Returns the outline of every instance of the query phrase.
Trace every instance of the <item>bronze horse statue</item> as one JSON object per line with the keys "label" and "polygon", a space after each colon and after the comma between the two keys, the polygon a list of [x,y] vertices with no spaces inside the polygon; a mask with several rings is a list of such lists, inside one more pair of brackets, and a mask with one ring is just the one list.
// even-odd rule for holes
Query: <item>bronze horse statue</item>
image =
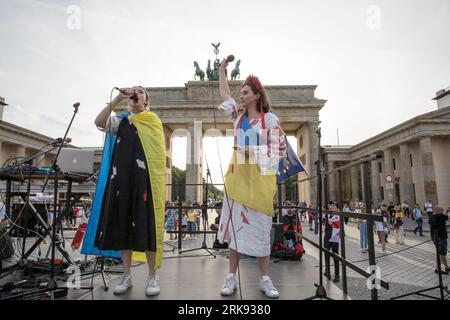
{"label": "bronze horse statue", "polygon": [[196,76],[199,76],[201,81],[204,81],[205,73],[203,70],[201,70],[197,61],[194,61],[194,65],[195,69],[194,79],[196,80]]}
{"label": "bronze horse statue", "polygon": [[236,63],[235,68],[232,70],[231,75],[231,80],[236,80],[236,78],[239,78],[240,80],[240,72],[239,68],[241,60],[238,60]]}
{"label": "bronze horse statue", "polygon": [[207,66],[206,73],[208,80],[213,80],[212,75],[213,70],[212,70],[211,66],[211,62],[212,61],[208,60],[208,64]]}

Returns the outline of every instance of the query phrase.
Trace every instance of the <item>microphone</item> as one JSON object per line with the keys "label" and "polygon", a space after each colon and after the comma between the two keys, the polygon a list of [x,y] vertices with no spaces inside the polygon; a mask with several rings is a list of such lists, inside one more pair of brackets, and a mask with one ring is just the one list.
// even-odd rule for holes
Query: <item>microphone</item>
{"label": "microphone", "polygon": [[74,108],[78,108],[80,106],[80,102],[78,102],[74,104],[73,105]]}
{"label": "microphone", "polygon": [[[129,96],[129,99],[133,100],[135,102],[139,101],[138,100],[138,96],[136,92],[133,92],[131,96]],[[118,90],[120,92],[124,95],[129,95],[129,93],[128,93],[123,89],[117,88],[119,87],[115,87],[112,89]]]}
{"label": "microphone", "polygon": [[226,59],[225,59],[228,63],[233,62],[235,58],[234,55],[228,55]]}
{"label": "microphone", "polygon": [[120,92],[125,95],[127,95],[126,91],[123,89],[117,88],[119,87],[116,87],[112,88]]}
{"label": "microphone", "polygon": [[[233,61],[234,61],[235,58],[234,55],[228,55],[225,59],[226,62],[229,63]],[[219,65],[220,67],[222,63],[219,63]],[[217,61],[219,61],[218,59]]]}

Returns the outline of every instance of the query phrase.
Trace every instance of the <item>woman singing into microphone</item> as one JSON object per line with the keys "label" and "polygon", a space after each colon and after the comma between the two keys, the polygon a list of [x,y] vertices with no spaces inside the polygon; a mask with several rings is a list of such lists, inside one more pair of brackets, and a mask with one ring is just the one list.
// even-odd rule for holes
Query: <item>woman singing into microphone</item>
{"label": "woman singing into microphone", "polygon": [[286,141],[277,116],[270,112],[270,104],[266,91],[257,77],[249,76],[240,89],[240,102],[239,106],[231,96],[226,77],[226,67],[229,61],[225,60],[220,65],[220,92],[223,102],[218,108],[234,120],[235,133],[234,137],[235,145],[232,159],[225,177],[225,195],[219,227],[218,239],[221,244],[229,238],[229,273],[221,290],[222,295],[232,295],[237,286],[236,274],[239,253],[257,257],[260,271],[260,289],[270,298],[279,298],[279,292],[274,286],[268,274],[271,247],[270,240],[270,234],[272,225],[273,201],[276,190],[276,176],[279,162],[286,152]]}
{"label": "woman singing into microphone", "polygon": [[146,290],[147,296],[156,295],[160,293],[159,280],[156,274],[156,270],[161,264],[163,250],[165,183],[166,164],[165,143],[162,123],[155,113],[148,111],[150,102],[148,92],[141,85],[121,92],[117,99],[121,100],[128,97],[128,112],[123,114],[110,115],[111,110],[108,105],[101,111],[95,120],[95,124],[101,130],[116,136],[110,161],[104,165],[109,165],[109,172],[101,203],[101,211],[95,238],[95,246],[101,250],[121,250],[124,272],[119,282],[114,289],[114,293],[120,294],[126,292],[132,285],[130,270],[131,260],[140,257],[145,259],[143,252],[145,252],[149,270],[148,284]]}

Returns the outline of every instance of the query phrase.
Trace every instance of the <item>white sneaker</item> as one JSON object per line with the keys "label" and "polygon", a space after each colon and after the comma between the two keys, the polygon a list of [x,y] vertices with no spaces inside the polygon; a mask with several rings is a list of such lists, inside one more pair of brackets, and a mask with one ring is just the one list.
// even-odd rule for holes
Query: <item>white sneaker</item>
{"label": "white sneaker", "polygon": [[221,290],[221,295],[226,296],[232,295],[237,287],[237,283],[236,279],[235,274],[231,273],[229,273],[225,279],[224,285],[223,286]]}
{"label": "white sneaker", "polygon": [[148,285],[145,292],[147,296],[151,296],[158,295],[160,292],[159,281],[159,277],[155,274],[154,274],[148,277]]}
{"label": "white sneaker", "polygon": [[260,280],[260,287],[261,291],[263,291],[267,297],[272,298],[277,298],[279,297],[279,293],[277,289],[274,286],[270,277],[265,275]]}
{"label": "white sneaker", "polygon": [[131,274],[123,273],[120,279],[118,284],[114,287],[114,293],[117,294],[121,294],[127,292],[129,288],[133,286]]}

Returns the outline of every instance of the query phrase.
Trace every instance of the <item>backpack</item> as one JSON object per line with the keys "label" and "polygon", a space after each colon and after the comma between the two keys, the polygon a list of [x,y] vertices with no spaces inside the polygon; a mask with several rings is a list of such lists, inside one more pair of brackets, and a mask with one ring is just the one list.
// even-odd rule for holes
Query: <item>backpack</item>
{"label": "backpack", "polygon": [[3,259],[7,259],[11,257],[14,253],[14,249],[12,240],[10,236],[6,227],[2,225],[0,225],[0,260]]}
{"label": "backpack", "polygon": [[272,247],[272,257],[277,258],[281,260],[300,260],[305,252],[304,248],[303,248],[301,236],[302,232],[302,227],[300,223],[296,224],[292,216],[284,216],[282,219],[283,224],[282,228],[283,232],[283,236],[281,240],[275,241]]}

